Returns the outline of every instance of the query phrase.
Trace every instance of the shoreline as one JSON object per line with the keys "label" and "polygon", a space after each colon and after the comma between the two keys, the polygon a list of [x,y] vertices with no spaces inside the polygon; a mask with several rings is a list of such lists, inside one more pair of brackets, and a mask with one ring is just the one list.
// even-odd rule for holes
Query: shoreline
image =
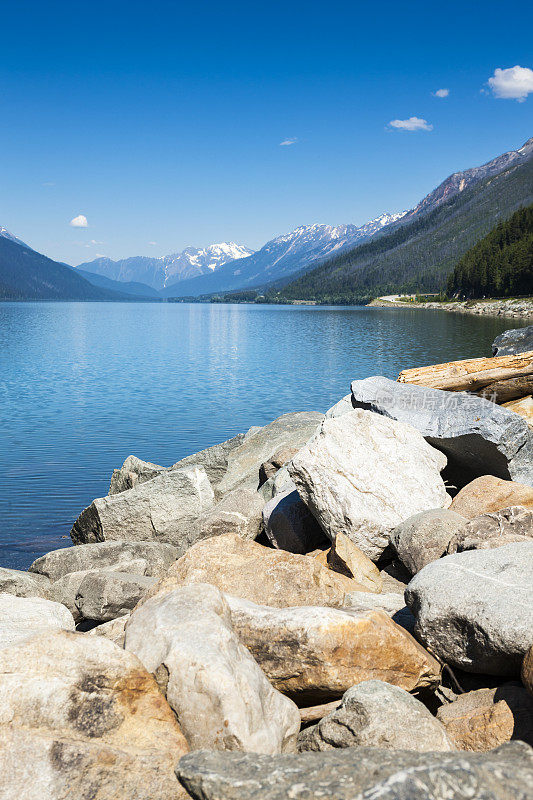
{"label": "shoreline", "polygon": [[376,298],[369,303],[369,307],[391,307],[415,309],[426,309],[444,311],[451,313],[470,314],[488,316],[502,316],[527,319],[533,316],[533,298],[498,300],[492,299],[443,302],[426,302],[422,303],[412,302],[403,302],[381,298]]}

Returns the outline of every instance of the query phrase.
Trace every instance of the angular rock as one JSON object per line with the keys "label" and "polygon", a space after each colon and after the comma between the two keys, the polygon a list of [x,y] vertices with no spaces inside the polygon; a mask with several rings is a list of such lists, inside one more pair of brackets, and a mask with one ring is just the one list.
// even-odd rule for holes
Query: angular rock
{"label": "angular rock", "polygon": [[490,549],[514,542],[526,542],[533,539],[533,511],[528,510],[521,506],[513,506],[496,512],[485,514],[468,521],[452,538],[448,546],[448,552],[451,553],[477,549]]}
{"label": "angular rock", "polygon": [[420,571],[423,567],[447,554],[450,542],[463,530],[467,522],[465,518],[454,512],[447,509],[431,509],[409,518],[396,527],[392,533],[390,539],[391,543],[402,562],[412,575]]}
{"label": "angular rock", "polygon": [[119,647],[123,649],[125,636],[125,626],[130,616],[129,613],[115,619],[101,624],[93,628],[85,633],[86,636],[103,636],[111,641]]}
{"label": "angular rock", "polygon": [[373,562],[343,533],[338,532],[327,555],[327,563],[332,570],[351,578],[370,591],[378,593],[382,591],[382,578],[379,570]]}
{"label": "angular rock", "polygon": [[100,570],[110,568],[123,572],[131,572],[136,574],[157,577],[164,573],[179,556],[179,551],[173,545],[151,541],[143,542],[107,541],[54,550],[37,559],[29,568],[30,573],[37,573],[55,581],[69,573],[95,569]]}
{"label": "angular rock", "polygon": [[295,705],[272,687],[246,648],[240,643],[232,627],[229,609],[223,596],[215,587],[204,584],[185,587],[149,600],[133,612],[126,625],[125,649],[136,654],[149,671],[155,674],[179,720],[191,748],[206,748],[228,750],[246,750],[272,754],[295,749],[300,723],[300,715]]}
{"label": "angular rock", "polygon": [[531,429],[533,425],[533,396],[529,395],[528,396],[513,400],[502,404],[502,407],[517,414],[523,418]]}
{"label": "angular rock", "polygon": [[262,513],[264,505],[264,500],[258,492],[243,488],[237,488],[227,494],[215,505],[199,517],[197,524],[191,527],[188,534],[184,538],[181,543],[179,555],[181,556],[191,545],[200,540],[229,533],[234,533],[245,539],[255,539],[261,533],[262,525]]}
{"label": "angular rock", "polygon": [[325,417],[328,418],[334,418],[340,416],[353,410],[352,397],[350,393],[342,398],[333,406],[327,411]]}
{"label": "angular rock", "polygon": [[298,751],[322,751],[350,747],[373,747],[390,750],[405,750],[423,752],[447,752],[455,749],[442,723],[434,717],[422,703],[403,689],[379,680],[368,680],[350,688],[343,696],[340,706],[322,719],[319,723],[302,731],[298,740]]}
{"label": "angular rock", "polygon": [[264,529],[267,537],[274,547],[293,553],[305,554],[311,551],[327,540],[322,530],[313,516],[301,499],[296,489],[276,495],[264,507],[262,513]]}
{"label": "angular rock", "polygon": [[110,495],[119,493],[132,488],[137,485],[147,481],[166,471],[166,468],[156,464],[144,461],[131,454],[125,460],[121,468],[114,470],[112,475],[108,494]]}
{"label": "angular rock", "polygon": [[262,464],[259,470],[259,487],[276,474],[279,470],[282,467],[295,456],[299,448],[291,447],[287,447],[283,446],[276,451],[270,458],[270,459]]}
{"label": "angular rock", "polygon": [[524,328],[512,329],[506,331],[496,337],[492,344],[492,356],[500,356],[513,355],[533,351],[533,324]]}
{"label": "angular rock", "polygon": [[290,477],[287,466],[282,466],[275,474],[259,487],[258,491],[265,501],[267,502],[277,495],[284,493],[289,493],[296,490],[296,486]]}
{"label": "angular rock", "polygon": [[214,493],[203,467],[171,470],[124,492],[97,499],[79,515],[71,531],[71,537],[75,545],[108,540],[120,540],[141,542],[150,541],[165,542],[179,546],[191,525],[195,523],[200,515],[209,509],[214,503]]}
{"label": "angular rock", "polygon": [[385,592],[399,593],[403,594],[407,585],[411,579],[411,574],[402,563],[399,559],[393,559],[390,563],[386,564],[380,572],[383,586],[382,591]]}
{"label": "angular rock", "polygon": [[2,776],[2,797],[32,800],[66,800],[70,798],[94,798],[98,800],[116,800],[120,798],[149,798],[153,800],[185,800],[185,793],[175,779],[173,767],[188,748],[172,711],[161,694],[155,681],[132,654],[124,651],[102,637],[89,639],[82,634],[63,632],[45,632],[29,641],[0,651],[0,769]]}
{"label": "angular rock", "polygon": [[528,692],[533,696],[533,644],[527,652],[522,663],[521,676],[522,681]]}
{"label": "angular rock", "polygon": [[503,479],[511,479],[533,486],[533,433],[525,421],[515,414],[485,399],[463,392],[449,392],[403,383],[399,383],[380,376],[352,382],[352,397],[356,406],[409,424],[419,430],[429,443],[446,454],[450,462],[449,469],[461,477],[462,482],[490,473]]}
{"label": "angular rock", "polygon": [[411,690],[439,683],[440,665],[405,630],[397,625],[381,610],[357,612],[344,608],[304,607],[278,608],[263,606],[227,595],[233,626],[240,639],[250,651],[274,686],[297,701],[299,705],[314,705],[338,698],[350,687],[359,682],[376,678]]}
{"label": "angular rock", "polygon": [[[247,434],[238,434],[230,439],[183,458],[170,468],[173,469],[197,466],[203,467],[218,497],[219,495],[217,489],[226,472],[228,467],[228,463],[231,453],[240,446],[254,429],[251,429]],[[258,432],[262,428],[257,428]]]}
{"label": "angular rock", "polygon": [[415,617],[415,636],[429,649],[445,662],[469,672],[513,677],[519,675],[523,657],[533,641],[533,594],[531,590],[531,576],[533,572],[533,542],[509,544],[492,550],[477,550],[449,555],[424,567],[410,582],[405,592],[405,600]]}
{"label": "angular rock", "polygon": [[514,741],[486,754],[480,753],[426,753],[382,750],[377,748],[349,748],[320,753],[306,753],[271,757],[251,754],[204,752],[192,753],[182,758],[176,769],[177,776],[194,800],[282,800],[286,798],[312,800],[453,800],[531,800],[531,786],[533,782],[533,754],[529,745]]}
{"label": "angular rock", "polygon": [[522,506],[529,510],[533,510],[533,487],[512,481],[503,480],[490,475],[483,475],[465,486],[453,499],[450,509],[468,519],[472,519],[486,513],[495,512],[511,506]]}
{"label": "angular rock", "polygon": [[367,411],[357,409],[348,414],[324,420],[317,434],[297,455],[287,467],[302,499],[312,512],[332,542],[339,531],[343,533],[372,560],[377,560],[388,545],[390,532],[403,520],[423,510],[447,505],[449,501],[440,473],[446,463],[446,457],[427,444],[418,432],[410,426]]}
{"label": "angular rock", "polygon": [[75,626],[73,616],[66,607],[56,602],[39,597],[24,598],[9,594],[1,593],[0,598],[0,649],[6,648],[32,637],[44,631],[52,632],[56,630],[74,630]]}
{"label": "angular rock", "polygon": [[108,570],[86,570],[67,574],[53,583],[51,589],[51,597],[68,608],[76,621],[87,620],[102,622],[113,620],[132,610],[145,594],[156,582],[156,578]]}
{"label": "angular rock", "polygon": [[496,688],[471,691],[461,695],[454,702],[441,706],[437,712],[437,719],[441,721],[458,749],[485,752],[513,739],[519,739],[533,745],[533,700],[522,687],[509,683]]}
{"label": "angular rock", "polygon": [[49,579],[43,575],[33,575],[24,571],[0,567],[0,593],[6,593],[26,598],[31,597],[39,597],[48,598],[50,594],[50,590],[51,584]]}
{"label": "angular rock", "polygon": [[383,610],[397,624],[412,634],[414,630],[415,619],[411,612],[406,606],[403,594],[392,592],[384,592],[377,594],[373,594],[365,592],[351,592],[345,595],[343,608],[349,610],[359,612],[373,610]]}
{"label": "angular rock", "polygon": [[186,585],[201,583],[208,583],[229,594],[248,599],[254,602],[275,606],[319,605],[330,606],[341,606],[346,592],[364,590],[357,582],[332,572],[310,557],[267,548],[253,541],[245,540],[234,534],[227,534],[198,542],[189,549],[148,592],[145,598]]}

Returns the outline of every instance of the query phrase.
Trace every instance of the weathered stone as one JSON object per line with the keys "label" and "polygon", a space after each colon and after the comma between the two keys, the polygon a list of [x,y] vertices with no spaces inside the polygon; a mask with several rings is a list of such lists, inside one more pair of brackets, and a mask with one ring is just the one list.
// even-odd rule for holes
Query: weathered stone
{"label": "weathered stone", "polygon": [[464,484],[468,480],[489,473],[504,479],[511,479],[533,485],[533,433],[525,421],[515,414],[485,399],[463,392],[450,392],[397,382],[378,376],[352,382],[352,396],[356,406],[408,423],[420,431],[429,443],[446,454],[450,462],[449,469],[461,476]]}
{"label": "weathered stone", "polygon": [[334,418],[340,416],[353,410],[354,406],[352,403],[352,395],[348,394],[342,398],[333,406],[327,411],[325,417],[328,418]]}
{"label": "weathered stone", "polygon": [[284,493],[276,494],[264,507],[262,513],[265,533],[274,547],[293,553],[305,554],[319,546],[324,540],[328,541],[319,525],[295,489]]}
{"label": "weathered stone", "polygon": [[345,534],[372,560],[377,560],[388,545],[390,531],[403,520],[423,510],[447,505],[449,501],[440,473],[446,463],[446,457],[427,444],[419,433],[410,426],[357,408],[352,412],[323,422],[317,434],[297,455],[287,467],[302,499],[312,512],[332,542],[339,531]]}
{"label": "weathered stone", "polygon": [[116,494],[130,489],[139,484],[147,481],[166,471],[164,467],[156,464],[144,461],[131,454],[125,460],[121,468],[114,470],[110,482],[109,495]]}
{"label": "weathered stone", "polygon": [[359,612],[373,610],[383,610],[397,624],[412,634],[414,630],[415,618],[405,604],[403,593],[401,594],[394,592],[384,592],[377,594],[373,594],[366,592],[351,592],[345,595],[343,608],[350,610]]}
{"label": "weathered stone", "polygon": [[287,466],[285,465],[278,470],[273,477],[270,478],[259,487],[258,491],[265,501],[267,502],[277,495],[284,493],[289,493],[296,490],[296,486],[290,477]]}
{"label": "weathered stone", "polygon": [[315,412],[298,412],[283,415],[250,436],[246,437],[240,445],[232,450],[228,457],[228,467],[226,473],[218,485],[218,490],[224,494],[240,485],[253,490],[258,489],[259,479],[259,469],[262,463],[269,461],[273,454],[281,448],[293,448],[298,449],[303,446],[312,435],[323,418],[323,415]]}
{"label": "weathered stone", "polygon": [[435,718],[422,703],[403,689],[379,680],[368,680],[351,688],[344,694],[340,707],[327,715],[318,724],[301,731],[297,745],[300,751],[322,751],[350,747],[374,747],[391,750],[406,750],[422,752],[450,751],[455,749],[442,723]]}
{"label": "weathered stone", "polygon": [[505,684],[497,688],[476,690],[461,695],[454,702],[441,706],[437,712],[437,717],[443,724],[458,749],[473,751],[488,751],[513,739],[519,739],[533,745],[533,700],[522,687],[512,684]]}
{"label": "weathered stone", "polygon": [[49,579],[42,575],[33,575],[24,571],[0,567],[0,593],[7,593],[21,597],[39,597],[48,598],[50,594],[50,588],[51,584]]}
{"label": "weathered stone", "polygon": [[364,590],[357,582],[329,570],[310,557],[264,547],[256,542],[242,539],[234,534],[227,534],[199,542],[192,546],[147,593],[146,598],[161,592],[196,583],[208,583],[218,587],[221,591],[259,603],[278,607],[304,605],[342,606],[345,592]]}
{"label": "weathered stone", "polygon": [[448,553],[477,549],[490,549],[514,542],[521,542],[533,540],[533,511],[528,510],[521,506],[513,506],[502,510],[482,515],[466,522],[465,526],[457,531],[448,545]]}
{"label": "weathered stone", "polygon": [[271,757],[251,754],[204,752],[192,753],[182,758],[176,769],[177,776],[194,800],[284,800],[289,797],[308,800],[419,800],[530,800],[533,781],[533,754],[529,745],[514,741],[488,753],[428,753],[382,750],[378,748],[348,748],[319,753],[306,753]]}
{"label": "weathered stone", "polygon": [[2,797],[11,800],[66,800],[70,798],[94,798],[98,800],[117,800],[121,798],[149,798],[153,800],[177,800],[186,796],[174,776],[173,767],[188,748],[172,711],[161,694],[155,681],[132,654],[121,650],[103,637],[89,639],[83,634],[47,631],[31,640],[0,651],[0,773],[2,777]]}
{"label": "weathered stone", "polygon": [[124,647],[125,631],[125,626],[130,616],[129,613],[107,622],[101,624],[93,628],[85,633],[86,636],[102,636],[113,642],[122,649]]}
{"label": "weathered stone", "polygon": [[533,396],[528,396],[513,400],[502,404],[502,407],[517,414],[523,418],[531,428],[533,425]]}
{"label": "weathered stone", "polygon": [[411,574],[399,559],[395,558],[383,567],[380,572],[382,580],[382,591],[385,592],[399,593],[403,594],[407,585],[411,579]]}
{"label": "weathered stone", "polygon": [[0,649],[10,646],[38,634],[42,631],[67,630],[74,630],[75,625],[73,617],[66,607],[58,603],[40,597],[23,598],[10,594],[0,593]]}
{"label": "weathered stone", "polygon": [[529,510],[533,510],[533,487],[513,481],[508,481],[489,475],[483,475],[465,486],[453,499],[450,509],[468,519],[472,519],[486,513],[495,512],[513,506],[522,506]]}
{"label": "weathered stone", "polygon": [[223,595],[213,586],[202,584],[186,587],[150,599],[133,612],[126,625],[125,648],[137,655],[148,670],[156,675],[191,747],[275,753],[294,750],[300,723],[300,715],[295,705],[272,687],[246,648],[240,643],[232,628],[230,612]]}
{"label": "weathered stone", "polygon": [[121,540],[142,542],[149,541],[167,542],[179,546],[182,539],[201,514],[214,504],[214,492],[202,466],[168,471],[156,477],[121,493],[97,499],[79,515],[71,531],[71,537],[75,544],[81,544],[109,540]]}
{"label": "weathered stone", "polygon": [[37,559],[29,568],[29,572],[42,574],[55,581],[69,573],[95,569],[99,570],[112,568],[122,572],[131,572],[136,574],[157,577],[164,573],[173,562],[178,558],[179,552],[174,546],[165,543],[149,542],[106,541],[55,550]]}
{"label": "weathered stone", "polygon": [[492,356],[500,356],[513,355],[533,351],[533,324],[524,328],[512,329],[506,331],[496,337],[492,344]]}
{"label": "weathered stone", "polygon": [[527,652],[523,660],[521,671],[521,678],[524,685],[530,694],[533,696],[533,644]]}
{"label": "weathered stone", "polygon": [[276,608],[258,605],[235,597],[227,596],[234,628],[240,639],[252,653],[269,679],[277,689],[297,700],[299,705],[314,705],[340,697],[351,686],[362,681],[377,678],[410,690],[439,683],[440,666],[405,630],[397,625],[381,609],[358,612],[346,608],[340,609],[317,607]]}
{"label": "weathered stone", "polygon": [[523,657],[533,640],[533,597],[531,579],[533,572],[533,542],[509,544],[492,550],[477,550],[449,555],[424,567],[410,582],[405,593],[406,602],[416,618],[415,636],[442,660],[470,672],[514,677],[519,674]]}
{"label": "weathered stone", "polygon": [[420,571],[423,567],[447,554],[449,545],[453,538],[465,527],[467,519],[448,509],[431,509],[409,518],[396,527],[391,535],[390,540],[400,559],[412,575]]}
{"label": "weathered stone", "polygon": [[331,569],[355,580],[362,586],[366,588],[371,592],[382,592],[382,578],[379,570],[373,562],[344,534],[340,532],[336,536],[327,557],[328,564]]}
{"label": "weathered stone", "polygon": [[156,582],[156,578],[108,570],[85,570],[67,574],[53,583],[51,589],[51,597],[68,608],[77,622],[84,619],[103,622],[112,620],[130,611]]}
{"label": "weathered stone", "polygon": [[268,480],[273,477],[279,470],[283,466],[297,453],[298,448],[292,447],[287,447],[283,446],[276,451],[270,458],[270,459],[262,464],[259,470],[259,486],[263,485]]}
{"label": "weathered stone", "polygon": [[199,540],[229,533],[234,533],[245,539],[255,539],[260,534],[262,527],[262,513],[264,505],[264,500],[257,492],[244,488],[237,488],[225,495],[217,504],[200,516],[195,526],[191,526],[189,533],[183,539],[180,548],[180,556],[193,544]]}
{"label": "weathered stone", "polygon": [[[255,429],[251,428],[247,434],[238,434],[230,439],[183,458],[171,467],[171,469],[199,466],[203,467],[218,497],[219,495],[218,486],[227,471],[230,454],[239,447],[249,435],[253,435]],[[258,432],[262,428],[257,428]]]}

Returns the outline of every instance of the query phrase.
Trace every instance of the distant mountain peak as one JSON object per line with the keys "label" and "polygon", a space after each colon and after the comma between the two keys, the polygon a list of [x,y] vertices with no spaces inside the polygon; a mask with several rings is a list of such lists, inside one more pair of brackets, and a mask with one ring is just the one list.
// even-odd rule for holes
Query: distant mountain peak
{"label": "distant mountain peak", "polygon": [[9,230],[2,226],[0,226],[0,236],[9,240],[17,243],[26,247],[28,246],[21,240],[10,232]]}

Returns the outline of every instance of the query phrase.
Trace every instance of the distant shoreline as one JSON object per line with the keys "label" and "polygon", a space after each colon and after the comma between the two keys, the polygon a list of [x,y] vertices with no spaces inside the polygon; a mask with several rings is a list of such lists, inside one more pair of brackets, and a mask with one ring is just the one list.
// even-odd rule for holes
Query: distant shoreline
{"label": "distant shoreline", "polygon": [[376,298],[370,302],[369,306],[382,308],[389,307],[416,309],[426,309],[443,311],[455,313],[488,316],[503,316],[517,318],[526,318],[533,317],[533,298],[497,299],[488,299],[442,302],[435,301],[425,302],[404,302],[382,298]]}

